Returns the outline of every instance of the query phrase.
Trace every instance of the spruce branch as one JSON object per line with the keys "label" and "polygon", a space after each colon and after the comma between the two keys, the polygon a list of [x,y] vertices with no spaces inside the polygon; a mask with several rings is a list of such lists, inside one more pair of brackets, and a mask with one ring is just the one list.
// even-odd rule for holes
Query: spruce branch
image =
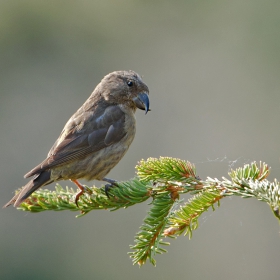
{"label": "spruce branch", "polygon": [[163,242],[162,238],[163,236],[163,232],[166,227],[171,211],[174,202],[167,193],[159,196],[153,200],[152,205],[147,217],[144,220],[144,224],[140,227],[141,231],[137,235],[135,238],[136,245],[130,246],[134,251],[128,254],[130,254],[134,264],[138,263],[140,265],[144,264],[148,258],[153,265],[157,264],[154,257],[156,253],[161,254],[167,251],[159,245],[170,245],[166,242]]}
{"label": "spruce branch", "polygon": [[110,189],[110,197],[107,197],[104,186],[100,188],[94,187],[96,186],[90,187],[85,186],[86,190],[84,194],[80,198],[78,202],[78,208],[75,202],[75,196],[77,192],[72,188],[67,187],[64,189],[57,183],[55,192],[47,189],[41,189],[32,194],[29,198],[20,205],[19,210],[34,212],[35,213],[49,210],[60,211],[64,210],[77,211],[82,213],[76,217],[83,216],[93,210],[109,209],[112,211],[122,208],[126,208],[135,204],[143,202],[152,196],[153,188],[151,184],[144,184],[136,179],[126,182],[118,182],[117,186]]}
{"label": "spruce branch", "polygon": [[137,171],[137,174],[141,181],[147,182],[151,181],[164,183],[172,181],[176,182],[187,183],[191,181],[195,178],[196,171],[194,165],[187,161],[182,160],[174,158],[166,157],[160,157],[159,159],[155,158],[148,158],[146,161],[142,160],[140,162],[136,167]]}
{"label": "spruce branch", "polygon": [[[78,218],[93,210],[106,209],[113,211],[121,208],[125,208],[152,198],[151,207],[139,231],[135,237],[135,244],[130,246],[133,252],[129,253],[134,264],[142,265],[148,260],[155,266],[155,255],[167,252],[162,246],[170,244],[163,239],[167,237],[176,237],[182,234],[192,236],[193,230],[197,229],[199,217],[210,208],[215,210],[215,205],[219,206],[219,201],[228,196],[240,196],[244,198],[255,198],[268,204],[276,218],[280,221],[280,188],[279,183],[276,179],[271,183],[267,178],[271,169],[264,163],[257,164],[253,162],[235,170],[231,170],[229,179],[224,177],[220,180],[209,177],[202,181],[196,174],[195,165],[179,159],[164,157],[154,158],[140,161],[136,167],[137,177],[129,181],[123,182],[118,182],[116,187],[110,189],[110,197],[106,196],[104,187],[98,188],[94,187],[86,187],[86,192],[80,197],[77,207],[74,201],[76,193],[74,189],[66,187],[65,189],[58,185],[54,191],[43,189],[34,192],[18,209],[23,211],[40,212],[49,210],[58,211],[65,210],[80,211]],[[185,203],[179,196],[185,193],[189,193],[193,196]]]}
{"label": "spruce branch", "polygon": [[188,203],[180,207],[180,209],[174,212],[172,217],[170,217],[169,222],[170,226],[164,230],[164,236],[174,237],[180,235],[185,232],[184,236],[188,234],[190,239],[192,236],[192,231],[198,228],[198,218],[206,211],[211,207],[214,211],[214,204],[217,203],[219,207],[219,200],[224,197],[221,195],[219,190],[215,189],[209,190],[201,192],[195,195],[190,199],[189,199]]}

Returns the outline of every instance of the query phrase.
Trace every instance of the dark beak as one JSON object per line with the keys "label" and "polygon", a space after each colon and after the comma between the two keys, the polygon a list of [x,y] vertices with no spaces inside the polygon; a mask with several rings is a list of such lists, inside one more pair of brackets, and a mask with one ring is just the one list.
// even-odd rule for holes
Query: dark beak
{"label": "dark beak", "polygon": [[141,93],[139,93],[134,99],[133,97],[134,104],[135,102],[136,107],[142,110],[146,110],[145,111],[146,114],[149,110],[150,112],[149,105],[149,98],[147,93],[143,92]]}

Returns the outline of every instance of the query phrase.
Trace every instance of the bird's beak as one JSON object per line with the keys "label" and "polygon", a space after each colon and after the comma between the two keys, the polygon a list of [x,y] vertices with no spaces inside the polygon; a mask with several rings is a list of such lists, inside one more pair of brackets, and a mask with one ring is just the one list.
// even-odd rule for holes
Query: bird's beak
{"label": "bird's beak", "polygon": [[149,110],[150,112],[149,105],[149,98],[147,93],[143,92],[139,93],[134,99],[133,97],[134,104],[135,102],[136,107],[142,110],[146,110],[145,111],[146,114]]}

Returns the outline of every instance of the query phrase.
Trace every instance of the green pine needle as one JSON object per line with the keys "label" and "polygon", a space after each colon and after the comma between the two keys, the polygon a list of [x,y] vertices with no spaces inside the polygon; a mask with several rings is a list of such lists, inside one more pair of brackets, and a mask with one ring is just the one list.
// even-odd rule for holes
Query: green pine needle
{"label": "green pine needle", "polygon": [[[254,162],[233,170],[229,173],[230,179],[225,178],[221,180],[209,178],[203,181],[197,176],[194,165],[184,160],[166,157],[162,157],[158,159],[152,158],[140,161],[136,168],[138,177],[126,182],[118,182],[116,187],[111,188],[109,192],[110,196],[106,196],[104,187],[98,188],[94,187],[86,187],[85,193],[80,197],[77,207],[74,201],[77,191],[68,187],[64,189],[58,184],[55,191],[41,189],[35,192],[25,201],[20,205],[19,210],[36,213],[49,210],[56,211],[68,210],[73,211],[80,211],[79,217],[83,216],[93,210],[108,209],[112,211],[138,204],[152,197],[151,207],[139,231],[135,237],[135,244],[130,246],[133,252],[129,253],[134,264],[142,265],[148,260],[154,265],[156,264],[155,255],[167,252],[162,246],[170,245],[163,239],[167,237],[175,238],[183,233],[191,238],[193,231],[197,229],[199,217],[211,207],[214,211],[214,206],[219,204],[220,199],[233,195],[245,198],[251,197],[267,203],[270,207],[275,217],[280,221],[280,185],[276,179],[272,182],[266,180],[271,169],[263,162],[258,165]],[[185,193],[189,193],[193,195],[188,201],[183,204],[183,200],[179,197]]]}

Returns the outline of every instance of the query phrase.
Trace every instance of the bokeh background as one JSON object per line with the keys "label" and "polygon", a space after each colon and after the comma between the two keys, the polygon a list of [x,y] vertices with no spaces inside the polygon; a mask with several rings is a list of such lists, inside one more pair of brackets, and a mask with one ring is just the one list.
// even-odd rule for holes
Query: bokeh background
{"label": "bokeh background", "polygon": [[[13,191],[28,182],[22,177],[26,172],[42,161],[68,119],[83,103],[103,76],[114,70],[134,70],[141,74],[150,89],[151,112],[145,116],[142,111],[137,113],[137,135],[129,151],[120,163],[110,174],[111,179],[125,180],[134,177],[136,163],[143,158],[165,156],[178,157],[195,163],[200,178],[226,176],[229,170],[254,161],[265,161],[273,168],[269,179],[280,178],[280,126],[280,2],[271,0],[202,1],[130,1],[126,0],[74,1],[43,1],[39,0],[1,1],[0,3],[0,115],[1,143],[0,150],[1,206],[13,196]],[[137,231],[149,208],[148,202],[117,212],[95,211],[77,220],[74,212],[49,212],[33,214],[18,211],[12,207],[0,210],[0,279],[181,279],[279,279],[280,227],[267,205],[252,199],[231,198],[222,200],[220,208],[203,215],[198,230],[194,232],[192,240],[182,236],[171,243],[166,254],[157,257],[157,268],[148,263],[140,269],[132,264],[127,254]],[[63,186],[72,184],[64,181]]]}

